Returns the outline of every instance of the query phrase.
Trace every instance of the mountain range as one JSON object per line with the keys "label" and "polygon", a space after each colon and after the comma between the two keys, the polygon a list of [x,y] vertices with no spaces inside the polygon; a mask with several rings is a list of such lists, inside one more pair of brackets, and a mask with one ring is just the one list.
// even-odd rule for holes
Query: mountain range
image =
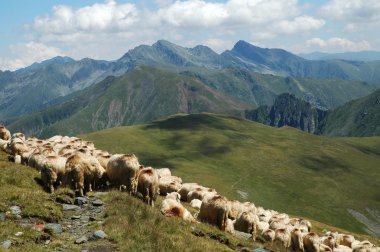
{"label": "mountain range", "polygon": [[[310,103],[312,107],[322,110],[334,109],[350,101],[370,94],[380,87],[380,61],[365,62],[338,60],[308,60],[281,49],[270,49],[257,47],[244,41],[238,41],[232,49],[219,54],[208,47],[200,45],[193,48],[185,48],[161,39],[151,46],[141,45],[129,51],[119,59],[115,61],[84,59],[77,61],[67,57],[58,57],[12,72],[0,72],[0,120],[14,130],[21,130],[29,134],[45,136],[56,133],[78,134],[115,126],[134,124],[153,120],[170,114],[204,112],[224,113],[243,116],[245,110],[250,110],[262,106],[272,106],[277,96],[283,93],[289,93]],[[307,130],[313,132],[315,128]]]}
{"label": "mountain range", "polygon": [[358,52],[350,52],[336,53],[332,53],[316,52],[299,54],[300,57],[310,60],[335,60],[358,61],[373,61],[380,60],[380,52],[376,51],[362,51]]}

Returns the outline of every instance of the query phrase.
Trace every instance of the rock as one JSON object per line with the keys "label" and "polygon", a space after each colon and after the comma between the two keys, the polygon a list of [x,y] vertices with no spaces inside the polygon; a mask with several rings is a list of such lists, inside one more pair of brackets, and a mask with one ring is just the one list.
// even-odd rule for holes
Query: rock
{"label": "rock", "polygon": [[46,245],[50,244],[51,240],[46,240],[45,242],[45,246]]}
{"label": "rock", "polygon": [[89,219],[89,221],[96,221],[96,217],[92,216],[90,216]]}
{"label": "rock", "polygon": [[245,240],[248,240],[252,238],[252,234],[248,233],[246,233],[235,230],[234,232],[234,236],[238,237]]}
{"label": "rock", "polygon": [[2,242],[2,248],[5,249],[9,249],[11,247],[12,243],[10,240],[6,240]]}
{"label": "rock", "polygon": [[21,208],[18,206],[11,206],[10,209],[12,215],[16,215],[17,216],[21,215]]}
{"label": "rock", "polygon": [[33,225],[29,220],[25,219],[23,220],[21,220],[23,221],[19,223],[21,227],[25,228],[32,227],[33,227]]}
{"label": "rock", "polygon": [[100,200],[98,199],[92,202],[93,207],[94,206],[101,206],[105,204]]}
{"label": "rock", "polygon": [[252,252],[269,252],[271,251],[261,248],[255,248],[257,249],[253,249]]}
{"label": "rock", "polygon": [[23,232],[18,232],[14,235],[17,236],[22,236],[23,234]]}
{"label": "rock", "polygon": [[62,207],[63,207],[63,211],[65,211],[78,210],[79,208],[79,207],[75,205],[63,204]]}
{"label": "rock", "polygon": [[88,203],[88,200],[84,197],[76,197],[74,203],[76,205],[83,205]]}
{"label": "rock", "polygon": [[107,238],[107,237],[106,233],[102,230],[98,230],[94,232],[92,237],[94,240]]}
{"label": "rock", "polygon": [[75,215],[71,216],[71,219],[76,220],[74,219],[79,219],[82,217],[79,215]]}
{"label": "rock", "polygon": [[63,232],[62,227],[60,224],[52,223],[47,223],[43,224],[45,227],[45,228],[51,229],[54,235],[55,234],[61,234]]}
{"label": "rock", "polygon": [[77,244],[82,244],[87,242],[88,240],[86,236],[83,236],[81,237],[77,239],[76,239],[74,243]]}
{"label": "rock", "polygon": [[5,220],[5,218],[6,214],[2,212],[0,212],[0,222],[6,221]]}

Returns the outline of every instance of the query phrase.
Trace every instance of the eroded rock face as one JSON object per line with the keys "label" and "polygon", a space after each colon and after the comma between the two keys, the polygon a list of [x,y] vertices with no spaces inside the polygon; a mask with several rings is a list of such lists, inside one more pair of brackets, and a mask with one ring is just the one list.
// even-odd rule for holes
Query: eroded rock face
{"label": "eroded rock face", "polygon": [[309,133],[319,133],[322,123],[327,114],[326,111],[315,108],[313,108],[311,104],[298,98],[293,95],[289,94],[280,94],[276,99],[273,106],[264,106],[260,107],[256,110],[246,111],[246,117],[247,119],[259,122],[275,127],[279,127],[288,126],[300,129]]}

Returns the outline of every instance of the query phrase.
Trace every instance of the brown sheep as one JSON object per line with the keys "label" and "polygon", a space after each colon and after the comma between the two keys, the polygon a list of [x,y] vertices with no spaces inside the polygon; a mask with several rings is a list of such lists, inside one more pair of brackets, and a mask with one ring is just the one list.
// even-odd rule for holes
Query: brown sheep
{"label": "brown sheep", "polygon": [[168,198],[167,198],[162,201],[161,206],[161,212],[164,216],[169,217],[178,217],[186,221],[193,222],[191,223],[196,223],[195,219],[189,211],[179,202],[174,199]]}
{"label": "brown sheep", "polygon": [[0,139],[5,140],[7,141],[11,139],[11,134],[10,132],[4,125],[0,125]]}
{"label": "brown sheep", "polygon": [[291,232],[291,246],[293,251],[298,252],[302,252],[304,251],[303,238],[303,234],[298,228],[294,228]]}
{"label": "brown sheep", "polygon": [[203,222],[218,226],[220,230],[225,231],[227,226],[227,221],[230,210],[230,205],[227,198],[224,197],[219,195],[216,195],[211,198],[207,200],[203,200],[202,203],[199,214],[198,215],[198,219]]}
{"label": "brown sheep", "polygon": [[96,155],[96,157],[97,159],[104,169],[107,169],[107,165],[109,160],[110,160],[111,155],[107,154],[98,154],[100,155]]}
{"label": "brown sheep", "polygon": [[323,244],[331,248],[332,249],[334,249],[336,246],[335,238],[332,236],[330,235],[326,237],[323,240]]}
{"label": "brown sheep", "polygon": [[85,186],[87,187],[88,191],[92,191],[92,184],[98,180],[102,178],[105,173],[104,169],[97,160],[96,158],[82,154],[78,153],[69,157],[67,160],[65,170],[66,168],[65,175],[65,184],[69,185],[74,189],[79,191],[80,196],[84,195]]}
{"label": "brown sheep", "polygon": [[157,172],[152,168],[151,167],[147,167],[139,170],[138,175],[137,191],[142,194],[143,197],[145,202],[149,204],[150,206],[154,207],[154,201],[156,200],[157,196],[159,193],[159,180]]}
{"label": "brown sheep", "polygon": [[126,186],[128,192],[131,195],[136,193],[137,185],[137,177],[140,166],[139,162],[136,156],[132,154],[133,155],[125,154],[116,154],[112,155],[107,165],[107,174],[111,183],[118,187],[119,187],[120,191],[122,186]]}
{"label": "brown sheep", "polygon": [[24,143],[25,139],[25,135],[22,133],[14,133],[11,138],[12,139],[18,138],[22,140]]}
{"label": "brown sheep", "polygon": [[176,176],[169,176],[165,177],[161,177],[159,178],[159,182],[160,194],[162,195],[166,195],[167,193],[176,192],[182,187],[182,179]]}
{"label": "brown sheep", "polygon": [[289,231],[285,228],[280,228],[275,231],[275,236],[274,243],[279,247],[284,250],[288,250],[290,248],[291,242],[291,236]]}
{"label": "brown sheep", "polygon": [[342,245],[349,247],[352,247],[352,244],[355,240],[354,236],[350,235],[343,234],[339,234],[336,242],[337,244]]}
{"label": "brown sheep", "polygon": [[242,212],[237,216],[236,221],[234,225],[235,230],[237,230],[243,232],[252,234],[252,237],[255,238],[256,230],[257,217],[251,212]]}
{"label": "brown sheep", "polygon": [[318,235],[315,233],[311,232],[307,234],[303,237],[304,248],[306,252],[319,252],[320,243],[320,239]]}
{"label": "brown sheep", "polygon": [[206,188],[208,187],[199,186],[201,187],[197,187],[193,190],[188,193],[187,198],[187,202],[191,202],[191,200],[196,199],[202,200],[206,197],[209,198],[216,195],[218,193],[214,190],[216,189]]}
{"label": "brown sheep", "polygon": [[49,156],[47,157],[46,157],[45,161],[42,166],[41,173],[41,179],[46,187],[50,193],[54,193],[54,187],[63,182],[63,179],[65,174],[66,168],[65,170],[67,158],[63,157],[55,156]]}
{"label": "brown sheep", "polygon": [[332,252],[335,251],[328,246],[324,244],[320,244],[320,246],[319,251],[322,252]]}

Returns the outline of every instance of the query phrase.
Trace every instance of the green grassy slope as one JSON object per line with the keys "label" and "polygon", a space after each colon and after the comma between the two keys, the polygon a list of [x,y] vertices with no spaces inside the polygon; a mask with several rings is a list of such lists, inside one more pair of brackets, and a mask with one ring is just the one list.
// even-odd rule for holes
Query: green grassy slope
{"label": "green grassy slope", "polygon": [[322,131],[325,135],[344,136],[371,136],[380,135],[380,89],[375,92],[365,97],[347,103],[331,111],[326,118],[325,125]]}
{"label": "green grassy slope", "polygon": [[[242,200],[249,200],[268,208],[310,218],[354,231],[364,233],[363,225],[357,221],[347,212],[348,207],[366,215],[366,208],[380,211],[380,196],[378,188],[380,177],[379,165],[380,161],[380,138],[362,139],[337,139],[312,135],[288,127],[274,128],[257,123],[231,117],[209,114],[195,114],[184,116],[180,115],[143,125],[109,129],[87,135],[84,138],[94,141],[97,147],[116,153],[136,153],[143,164],[155,167],[169,167],[186,182],[196,182],[216,188],[221,194]],[[243,197],[246,192],[247,198]]]}

